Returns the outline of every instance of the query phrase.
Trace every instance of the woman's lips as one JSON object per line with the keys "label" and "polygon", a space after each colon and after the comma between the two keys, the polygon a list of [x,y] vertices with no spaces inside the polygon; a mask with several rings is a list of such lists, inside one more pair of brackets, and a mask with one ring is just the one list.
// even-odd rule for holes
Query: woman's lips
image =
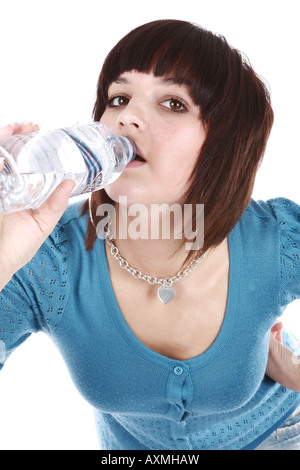
{"label": "woman's lips", "polygon": [[142,151],[141,151],[135,143],[136,149],[136,155],[135,159],[128,164],[127,164],[126,168],[134,168],[139,167],[145,164],[146,162],[146,160],[144,159]]}
{"label": "woman's lips", "polygon": [[134,168],[142,166],[147,162],[145,160],[141,160],[135,159],[134,160],[127,164],[126,169],[129,168]]}

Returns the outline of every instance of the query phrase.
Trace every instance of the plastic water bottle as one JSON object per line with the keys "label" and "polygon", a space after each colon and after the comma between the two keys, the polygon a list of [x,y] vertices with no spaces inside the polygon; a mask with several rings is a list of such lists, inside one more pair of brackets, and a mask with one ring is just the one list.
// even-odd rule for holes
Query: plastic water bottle
{"label": "plastic water bottle", "polygon": [[105,125],[101,123],[92,123],[84,125],[80,124],[69,128],[62,128],[44,132],[15,135],[0,139],[0,157],[4,158],[4,167],[0,173],[0,213],[9,213],[26,209],[36,209],[45,201],[56,187],[65,179],[72,179],[77,182],[71,196],[75,196],[101,189],[115,181],[121,174],[127,165],[135,156],[135,147],[133,142],[128,138],[116,135]]}

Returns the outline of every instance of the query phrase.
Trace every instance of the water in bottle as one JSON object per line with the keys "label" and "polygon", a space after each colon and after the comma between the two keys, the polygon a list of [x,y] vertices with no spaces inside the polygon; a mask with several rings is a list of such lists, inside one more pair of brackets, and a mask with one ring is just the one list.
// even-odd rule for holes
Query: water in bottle
{"label": "water in bottle", "polygon": [[108,127],[101,123],[82,124],[67,128],[56,129],[51,131],[14,135],[0,140],[0,157],[4,158],[4,167],[0,173],[0,213],[9,213],[26,209],[36,209],[47,199],[52,192],[63,180],[70,179],[77,181],[71,196],[75,196],[101,189],[117,179],[131,160],[135,157],[135,145],[130,139],[114,134]]}

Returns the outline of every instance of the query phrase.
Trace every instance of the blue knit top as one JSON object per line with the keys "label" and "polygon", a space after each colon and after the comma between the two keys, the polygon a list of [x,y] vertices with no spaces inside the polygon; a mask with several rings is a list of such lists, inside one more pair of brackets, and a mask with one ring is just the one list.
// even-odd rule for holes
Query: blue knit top
{"label": "blue knit top", "polygon": [[[0,294],[0,362],[4,363],[12,351],[33,332],[43,331],[53,339],[64,358],[75,384],[85,399],[94,407],[101,449],[173,450],[238,449],[253,449],[284,421],[300,403],[300,395],[281,386],[265,376],[270,329],[287,304],[300,297],[300,207],[289,200],[279,198],[264,202],[251,202],[238,223],[228,237],[230,258],[229,289],[226,313],[220,332],[213,344],[202,354],[189,360],[177,361],[154,352],[139,341],[127,324],[118,305],[111,283],[103,240],[97,239],[93,250],[85,252],[84,243],[87,219],[79,217],[79,203],[73,204],[67,210],[51,235],[30,262],[16,274]],[[284,332],[284,342],[300,355],[300,344],[291,334]]]}

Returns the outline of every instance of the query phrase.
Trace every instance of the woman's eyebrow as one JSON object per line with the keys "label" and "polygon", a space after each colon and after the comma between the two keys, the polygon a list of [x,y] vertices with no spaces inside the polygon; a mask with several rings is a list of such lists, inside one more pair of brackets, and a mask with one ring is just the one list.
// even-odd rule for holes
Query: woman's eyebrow
{"label": "woman's eyebrow", "polygon": [[129,82],[126,78],[118,77],[117,79],[113,80],[112,84],[113,83],[120,84],[128,84]]}

